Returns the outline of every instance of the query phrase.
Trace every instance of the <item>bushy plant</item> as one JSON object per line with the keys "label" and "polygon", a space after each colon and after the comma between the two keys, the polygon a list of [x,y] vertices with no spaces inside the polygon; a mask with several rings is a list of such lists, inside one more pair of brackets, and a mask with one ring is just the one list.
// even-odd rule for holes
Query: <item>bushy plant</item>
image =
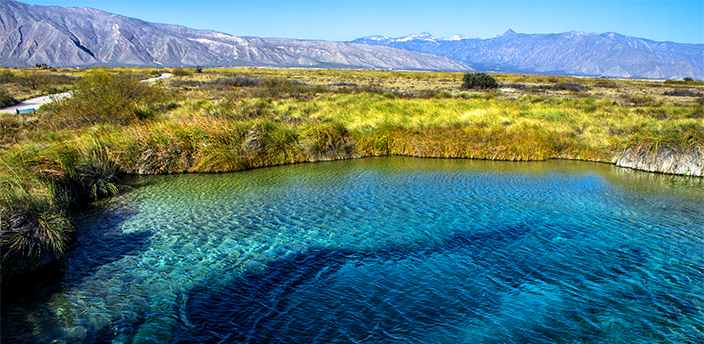
{"label": "bushy plant", "polygon": [[563,90],[575,92],[579,92],[583,91],[587,89],[584,85],[578,83],[572,82],[560,82],[550,87],[554,90]]}
{"label": "bushy plant", "polygon": [[461,87],[463,89],[495,89],[499,87],[499,83],[490,75],[486,73],[468,73],[463,76],[463,83]]}
{"label": "bushy plant", "polygon": [[61,126],[78,127],[95,124],[127,124],[143,117],[143,113],[135,109],[156,109],[161,102],[167,100],[166,94],[160,89],[150,84],[141,82],[136,76],[129,74],[110,74],[103,72],[95,72],[80,80],[72,97],[51,104],[47,107],[54,115],[54,123]]}
{"label": "bushy plant", "polygon": [[261,79],[255,78],[251,78],[243,76],[237,76],[233,77],[227,77],[219,78],[213,82],[214,84],[220,86],[231,86],[238,87],[257,86],[261,86]]}
{"label": "bushy plant", "polygon": [[16,81],[16,77],[14,73],[11,71],[6,69],[0,71],[0,84],[4,84],[11,83]]}
{"label": "bushy plant", "polygon": [[688,89],[672,89],[674,90],[669,90],[664,92],[663,94],[669,96],[690,97],[695,97],[702,96],[702,93],[698,92],[694,92]]}
{"label": "bushy plant", "polygon": [[172,70],[172,74],[175,76],[181,77],[190,75],[191,73],[187,70],[183,68],[177,67]]}
{"label": "bushy plant", "polygon": [[12,106],[18,103],[18,101],[13,97],[5,90],[4,89],[0,89],[0,108],[4,108],[7,107]]}

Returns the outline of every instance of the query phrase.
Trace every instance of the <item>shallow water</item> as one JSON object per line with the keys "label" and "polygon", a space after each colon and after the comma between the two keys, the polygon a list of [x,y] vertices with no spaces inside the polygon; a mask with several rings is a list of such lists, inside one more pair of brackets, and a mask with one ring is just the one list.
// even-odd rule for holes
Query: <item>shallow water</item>
{"label": "shallow water", "polygon": [[2,290],[2,343],[24,342],[125,343],[133,342],[218,343],[704,343],[704,191],[680,189],[662,183],[663,176],[630,171],[607,165],[568,161],[520,163],[402,158],[379,158],[277,167],[230,174],[160,176],[134,178],[132,191],[102,203],[77,217],[78,241],[61,263],[43,270],[42,281]]}

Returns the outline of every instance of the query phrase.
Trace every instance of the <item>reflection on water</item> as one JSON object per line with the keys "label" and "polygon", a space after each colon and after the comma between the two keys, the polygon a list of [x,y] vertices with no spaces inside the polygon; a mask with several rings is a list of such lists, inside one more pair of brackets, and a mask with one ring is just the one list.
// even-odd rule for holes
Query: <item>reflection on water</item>
{"label": "reflection on water", "polygon": [[662,176],[629,171],[606,165],[566,161],[519,163],[401,158],[379,158],[270,168],[231,174],[159,176],[133,179],[134,191],[107,201],[77,218],[79,240],[63,262],[51,271],[53,277],[27,287],[2,290],[2,342],[115,342],[380,343],[607,343],[704,343],[704,194],[700,190],[673,188],[661,182]]}

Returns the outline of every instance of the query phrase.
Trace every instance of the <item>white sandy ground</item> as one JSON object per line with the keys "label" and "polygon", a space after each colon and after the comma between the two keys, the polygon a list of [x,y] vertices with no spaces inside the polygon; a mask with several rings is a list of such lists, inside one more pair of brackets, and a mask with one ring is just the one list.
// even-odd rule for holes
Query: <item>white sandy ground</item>
{"label": "white sandy ground", "polygon": [[[68,91],[70,92],[65,92],[56,94],[38,97],[26,100],[15,105],[10,107],[0,109],[0,113],[7,112],[15,113],[19,110],[27,110],[32,109],[36,110],[42,105],[57,100],[69,97],[72,95],[72,91]],[[142,80],[142,82],[154,82],[171,77],[173,75],[170,73],[163,73],[161,76],[153,78]]]}

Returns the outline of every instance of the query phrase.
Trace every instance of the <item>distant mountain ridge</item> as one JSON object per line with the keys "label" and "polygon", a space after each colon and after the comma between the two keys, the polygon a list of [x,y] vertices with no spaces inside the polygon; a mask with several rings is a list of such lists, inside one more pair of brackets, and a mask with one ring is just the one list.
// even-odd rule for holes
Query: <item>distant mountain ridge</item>
{"label": "distant mountain ridge", "polygon": [[177,25],[157,24],[87,8],[27,5],[13,0],[0,0],[0,66],[29,67],[41,62],[55,67],[94,66],[224,66],[386,69],[404,70],[491,71],[638,78],[679,79],[686,77],[704,80],[704,44],[688,44],[660,42],[612,33],[596,34],[576,32],[553,34],[522,34],[509,30],[503,35],[487,39],[458,35],[447,38],[436,37],[427,32],[403,37],[369,36],[349,42],[343,42],[247,37],[240,37],[208,30],[196,30]]}
{"label": "distant mountain ridge", "polygon": [[486,71],[541,73],[613,77],[679,79],[686,77],[704,80],[704,44],[685,44],[669,42],[659,42],[612,33],[594,34],[573,31],[559,34],[521,34],[509,29],[504,35],[486,39],[456,35],[449,39],[434,37],[426,32],[416,35],[394,38],[382,36],[369,36],[357,39],[352,42],[387,46],[435,54],[465,63],[477,70]]}
{"label": "distant mountain ridge", "polygon": [[654,53],[661,58],[666,61],[682,60],[690,64],[700,70],[704,71],[704,44],[688,44],[669,42],[661,42],[640,38],[622,35],[614,32],[610,32],[599,35],[625,44],[633,48],[648,52]]}
{"label": "distant mountain ridge", "polygon": [[352,43],[247,37],[238,37],[213,31],[190,29],[182,26],[150,23],[89,8],[65,8],[53,6],[34,6],[10,0],[0,0],[0,66],[25,67],[41,63],[59,67],[70,66],[241,66],[330,68],[356,68],[465,71],[471,68],[459,62],[440,56],[389,47]]}

